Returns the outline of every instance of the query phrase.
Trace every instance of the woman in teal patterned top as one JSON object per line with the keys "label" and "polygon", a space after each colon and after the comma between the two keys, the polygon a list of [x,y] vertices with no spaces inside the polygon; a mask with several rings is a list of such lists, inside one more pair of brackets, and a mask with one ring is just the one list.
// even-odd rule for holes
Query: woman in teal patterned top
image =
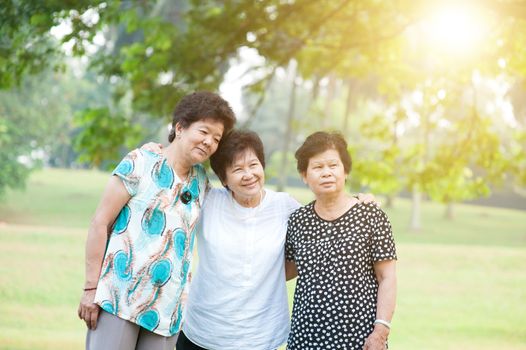
{"label": "woman in teal patterned top", "polygon": [[232,129],[235,117],[227,102],[217,95],[209,92],[197,92],[184,97],[175,109],[169,141],[170,145],[159,154],[142,149],[133,150],[118,165],[108,183],[90,226],[86,246],[86,279],[78,313],[88,326],[86,349],[173,349],[180,328],[183,309],[181,299],[186,283],[191,260],[196,224],[208,185],[208,179],[200,163],[208,159],[215,151],[222,136]]}

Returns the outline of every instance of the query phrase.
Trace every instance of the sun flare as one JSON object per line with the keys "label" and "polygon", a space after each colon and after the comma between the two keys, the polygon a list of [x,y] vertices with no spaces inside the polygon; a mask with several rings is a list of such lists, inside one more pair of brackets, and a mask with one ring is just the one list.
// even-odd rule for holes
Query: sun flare
{"label": "sun flare", "polygon": [[452,55],[462,55],[471,53],[477,49],[481,45],[489,30],[489,21],[478,7],[457,4],[442,7],[435,10],[427,19],[424,24],[426,35],[431,45],[437,49],[445,51]]}

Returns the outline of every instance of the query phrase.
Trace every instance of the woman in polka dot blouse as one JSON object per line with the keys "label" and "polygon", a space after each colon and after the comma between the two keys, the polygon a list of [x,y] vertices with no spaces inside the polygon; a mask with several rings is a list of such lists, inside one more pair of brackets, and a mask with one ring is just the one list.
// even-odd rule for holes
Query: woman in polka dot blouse
{"label": "woman in polka dot blouse", "polygon": [[291,329],[287,349],[356,349],[375,350],[386,349],[396,298],[396,252],[390,223],[385,213],[373,204],[363,204],[345,192],[345,180],[351,169],[351,160],[345,139],[338,133],[316,132],[308,137],[296,153],[297,167],[303,180],[315,195],[315,200],[291,214],[288,224],[286,243],[287,278],[298,277],[294,298]]}

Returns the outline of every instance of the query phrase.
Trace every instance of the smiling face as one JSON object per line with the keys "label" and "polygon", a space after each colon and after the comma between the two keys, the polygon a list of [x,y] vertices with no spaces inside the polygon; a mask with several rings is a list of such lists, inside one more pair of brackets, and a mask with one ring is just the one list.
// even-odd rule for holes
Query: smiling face
{"label": "smiling face", "polygon": [[226,168],[226,174],[225,185],[232,191],[234,198],[239,201],[255,200],[259,202],[265,179],[263,166],[253,150],[249,148],[242,151],[236,155],[231,165]]}
{"label": "smiling face", "polygon": [[326,195],[336,194],[343,191],[345,186],[346,173],[338,151],[334,149],[329,149],[311,157],[308,162],[307,170],[302,175],[303,180],[309,187],[316,197]]}
{"label": "smiling face", "polygon": [[222,122],[209,119],[203,119],[190,124],[187,128],[183,128],[180,124],[176,124],[176,134],[177,142],[180,142],[182,149],[182,156],[186,158],[190,164],[195,164],[200,163],[208,159],[216,150],[223,134],[224,127]]}

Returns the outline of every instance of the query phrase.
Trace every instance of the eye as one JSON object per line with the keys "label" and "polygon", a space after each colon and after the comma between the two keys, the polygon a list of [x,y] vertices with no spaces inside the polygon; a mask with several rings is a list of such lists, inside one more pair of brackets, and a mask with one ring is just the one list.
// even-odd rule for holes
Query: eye
{"label": "eye", "polygon": [[214,141],[217,145],[220,141],[220,138],[214,138]]}
{"label": "eye", "polygon": [[206,135],[207,133],[207,131],[203,129],[201,129],[199,130],[202,135]]}

